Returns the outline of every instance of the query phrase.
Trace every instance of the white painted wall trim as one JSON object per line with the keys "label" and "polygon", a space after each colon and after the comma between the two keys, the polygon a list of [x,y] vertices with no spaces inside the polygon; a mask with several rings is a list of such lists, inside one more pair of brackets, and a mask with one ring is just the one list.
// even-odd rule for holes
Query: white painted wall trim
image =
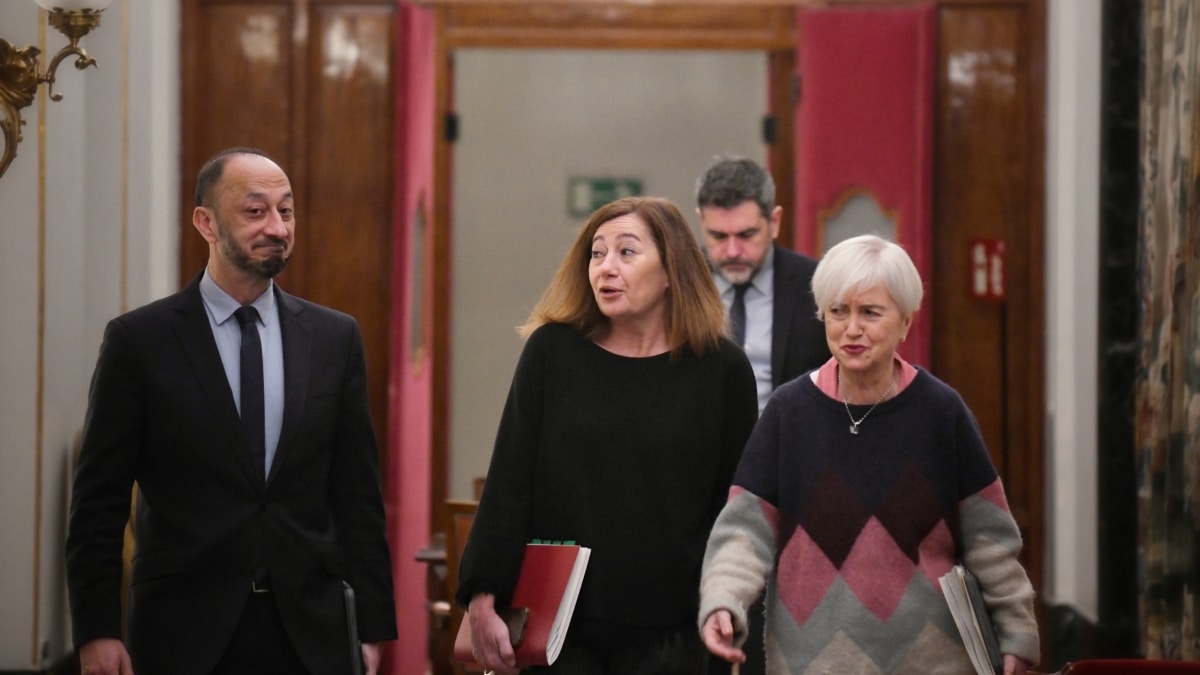
{"label": "white painted wall trim", "polygon": [[1046,492],[1047,544],[1044,599],[1048,604],[1068,604],[1092,622],[1098,620],[1097,517],[1097,369],[1098,363],[1099,195],[1101,52],[1102,3],[1091,0],[1052,0],[1048,3],[1047,86],[1047,186],[1046,352],[1047,432]]}
{"label": "white painted wall trim", "polygon": [[[47,102],[43,90],[33,104],[21,111],[26,123],[16,159],[0,179],[0,305],[5,308],[0,328],[0,457],[5,469],[0,480],[0,532],[4,532],[0,581],[0,672],[37,670],[70,654],[72,646],[65,587],[63,549],[72,456],[83,421],[89,382],[106,322],[121,312],[172,292],[178,280],[179,0],[116,0],[103,14],[100,26],[81,42],[98,66],[78,72],[68,58],[56,73],[55,91],[64,94],[60,102]],[[18,46],[41,46],[44,65],[66,42],[29,0],[0,1],[0,37]]]}

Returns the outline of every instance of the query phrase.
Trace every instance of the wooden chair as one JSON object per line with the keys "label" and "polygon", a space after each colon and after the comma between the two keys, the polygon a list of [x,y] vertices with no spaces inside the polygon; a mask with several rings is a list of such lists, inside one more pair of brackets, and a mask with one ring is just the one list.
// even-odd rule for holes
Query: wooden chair
{"label": "wooden chair", "polygon": [[1088,659],[1068,663],[1055,675],[1200,675],[1200,662],[1187,662],[1146,659]]}
{"label": "wooden chair", "polygon": [[[449,499],[446,503],[449,513],[449,527],[445,535],[446,563],[447,567],[446,586],[451,601],[450,606],[450,636],[457,635],[460,625],[464,618],[464,610],[452,601],[458,589],[458,567],[470,530],[478,504],[477,501]],[[482,668],[473,663],[463,664],[455,662],[453,667],[456,675],[483,673]]]}

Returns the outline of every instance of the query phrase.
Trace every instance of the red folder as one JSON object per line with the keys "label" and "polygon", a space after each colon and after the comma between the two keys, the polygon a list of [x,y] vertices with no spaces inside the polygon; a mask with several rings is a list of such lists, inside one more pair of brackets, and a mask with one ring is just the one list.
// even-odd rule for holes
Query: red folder
{"label": "red folder", "polygon": [[[518,612],[500,611],[508,622],[518,667],[552,665],[558,656],[572,616],[591,550],[577,545],[545,544],[527,544],[519,576],[510,605]],[[473,661],[469,615],[464,617],[455,640],[454,660],[464,663]],[[525,618],[523,630],[520,625],[521,616]]]}

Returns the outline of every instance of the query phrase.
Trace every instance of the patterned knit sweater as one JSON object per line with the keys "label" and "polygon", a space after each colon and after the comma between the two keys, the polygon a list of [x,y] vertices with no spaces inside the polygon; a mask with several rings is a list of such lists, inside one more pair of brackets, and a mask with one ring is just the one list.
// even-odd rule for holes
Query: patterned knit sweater
{"label": "patterned knit sweater", "polygon": [[[972,414],[954,390],[922,369],[909,386],[873,410],[854,436],[843,403],[824,394],[807,375],[777,389],[748,442],[727,501],[710,535],[701,582],[700,625],[715,609],[728,609],[734,618],[737,644],[745,641],[746,611],[766,583],[766,654],[768,674],[777,675],[809,673],[943,673],[961,675],[974,672],[937,582],[959,559],[978,576],[1004,652],[1036,664],[1039,651],[1031,585],[1017,557],[1021,547],[1020,535]],[[851,406],[857,420],[870,406]]]}

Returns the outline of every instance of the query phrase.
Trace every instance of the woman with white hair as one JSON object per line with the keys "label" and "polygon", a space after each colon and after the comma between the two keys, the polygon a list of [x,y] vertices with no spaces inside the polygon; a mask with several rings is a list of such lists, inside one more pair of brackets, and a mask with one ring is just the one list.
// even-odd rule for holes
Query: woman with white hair
{"label": "woman with white hair", "polygon": [[974,671],[937,580],[960,562],[977,576],[999,637],[1005,675],[1024,675],[1040,655],[1031,584],[1018,559],[1022,539],[972,413],[954,390],[927,371],[909,364],[895,352],[910,328],[922,298],[922,282],[909,256],[899,245],[868,234],[838,243],[821,259],[811,284],[832,356],[825,365],[776,389],[746,446],[727,501],[710,535],[702,574],[699,625],[709,651],[735,664],[745,660],[746,611],[766,584],[766,670],[772,674],[831,673],[970,673]]}

